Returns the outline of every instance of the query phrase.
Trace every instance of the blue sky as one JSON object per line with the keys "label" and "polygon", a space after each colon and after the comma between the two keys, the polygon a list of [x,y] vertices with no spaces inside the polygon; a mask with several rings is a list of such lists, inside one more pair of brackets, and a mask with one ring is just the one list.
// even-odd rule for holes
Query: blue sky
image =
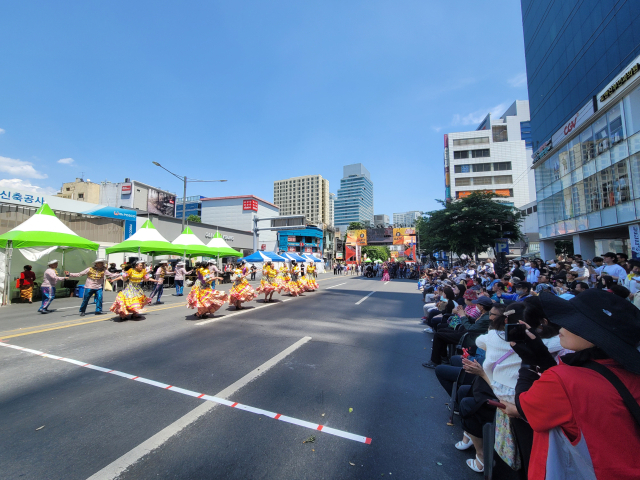
{"label": "blue sky", "polygon": [[329,179],[331,192],[337,192],[343,165],[361,162],[371,171],[375,195],[375,214],[434,209],[444,194],[443,165],[443,133],[474,129],[488,111],[500,115],[515,99],[527,99],[520,3],[512,0],[406,1],[202,1],[137,1],[128,2],[24,1],[3,4],[0,89],[0,187],[38,188],[49,193],[84,172],[84,179],[121,181],[127,176],[172,191],[181,192],[181,182],[150,163],[156,161],[179,174],[202,179],[228,179],[228,183],[191,184],[187,194],[213,196],[253,194],[273,202],[273,180],[317,173]]}

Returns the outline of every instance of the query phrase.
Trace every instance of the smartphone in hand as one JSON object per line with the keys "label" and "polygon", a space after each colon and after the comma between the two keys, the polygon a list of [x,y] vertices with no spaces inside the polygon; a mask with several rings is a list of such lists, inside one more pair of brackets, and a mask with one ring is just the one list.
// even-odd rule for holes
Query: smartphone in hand
{"label": "smartphone in hand", "polygon": [[527,327],[526,325],[518,323],[519,324],[505,324],[505,341],[510,342],[518,343],[526,341],[528,337],[526,333]]}
{"label": "smartphone in hand", "polygon": [[498,401],[492,400],[487,400],[487,404],[498,408],[505,409],[506,407],[507,406]]}

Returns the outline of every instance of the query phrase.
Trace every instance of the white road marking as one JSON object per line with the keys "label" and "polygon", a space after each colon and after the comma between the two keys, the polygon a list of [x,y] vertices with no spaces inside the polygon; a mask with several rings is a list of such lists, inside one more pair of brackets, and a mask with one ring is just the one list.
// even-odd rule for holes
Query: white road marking
{"label": "white road marking", "polygon": [[325,288],[328,289],[334,288],[345,284],[346,284],[346,281],[345,283],[337,284],[338,285],[333,285],[329,287]]}
{"label": "white road marking", "polygon": [[[218,403],[207,401],[171,424],[113,462],[91,476],[86,480],[111,480],[117,478],[120,474],[174,436],[218,405]],[[226,398],[234,393],[270,369],[287,356],[309,341],[312,337],[304,337],[231,385],[215,395],[215,397]]]}
{"label": "white road marking", "polygon": [[387,281],[383,284],[385,285],[389,283],[389,281]]}
{"label": "white road marking", "polygon": [[373,294],[376,292],[372,291],[367,295],[357,302],[354,304],[358,305],[365,301],[365,300]]}

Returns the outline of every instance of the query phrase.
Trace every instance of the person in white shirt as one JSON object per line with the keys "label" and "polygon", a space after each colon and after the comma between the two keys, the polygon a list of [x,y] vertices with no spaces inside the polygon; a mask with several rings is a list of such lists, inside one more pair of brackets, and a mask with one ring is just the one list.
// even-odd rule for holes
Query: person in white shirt
{"label": "person in white shirt", "polygon": [[535,265],[528,264],[524,266],[527,273],[526,281],[532,284],[534,284],[538,283],[538,279],[540,275],[540,271],[535,267]]}
{"label": "person in white shirt", "polygon": [[608,252],[603,255],[604,265],[596,270],[598,274],[598,280],[604,275],[611,276],[615,283],[619,283],[621,278],[624,283],[624,279],[627,275],[625,269],[614,262],[617,258],[615,253],[611,252]]}

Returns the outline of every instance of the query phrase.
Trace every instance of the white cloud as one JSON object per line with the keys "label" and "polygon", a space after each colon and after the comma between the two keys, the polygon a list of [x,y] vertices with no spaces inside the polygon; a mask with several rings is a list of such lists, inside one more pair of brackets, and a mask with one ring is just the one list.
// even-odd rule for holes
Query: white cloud
{"label": "white cloud", "polygon": [[515,88],[525,86],[527,85],[527,78],[526,73],[522,72],[507,80],[507,82],[510,86]]}
{"label": "white cloud", "polygon": [[0,129],[0,135],[5,133],[5,130],[1,128]]}
{"label": "white cloud", "polygon": [[7,190],[11,192],[18,190],[26,192],[31,192],[39,194],[49,195],[53,195],[57,193],[56,189],[49,187],[42,187],[33,185],[28,181],[20,179],[15,178],[13,179],[0,179],[0,190],[4,191]]}
{"label": "white cloud", "polygon": [[74,159],[72,158],[64,158],[59,160],[58,159],[57,163],[62,164],[68,165],[72,165],[74,163]]}
{"label": "white cloud", "polygon": [[44,179],[48,177],[47,175],[36,171],[32,163],[26,161],[0,156],[0,172],[3,172],[20,177]]}
{"label": "white cloud", "polygon": [[489,109],[478,110],[465,115],[457,114],[454,115],[452,121],[452,126],[477,125],[486,117],[488,113],[491,113],[492,117],[500,117],[506,110],[509,104],[505,103],[501,103]]}

